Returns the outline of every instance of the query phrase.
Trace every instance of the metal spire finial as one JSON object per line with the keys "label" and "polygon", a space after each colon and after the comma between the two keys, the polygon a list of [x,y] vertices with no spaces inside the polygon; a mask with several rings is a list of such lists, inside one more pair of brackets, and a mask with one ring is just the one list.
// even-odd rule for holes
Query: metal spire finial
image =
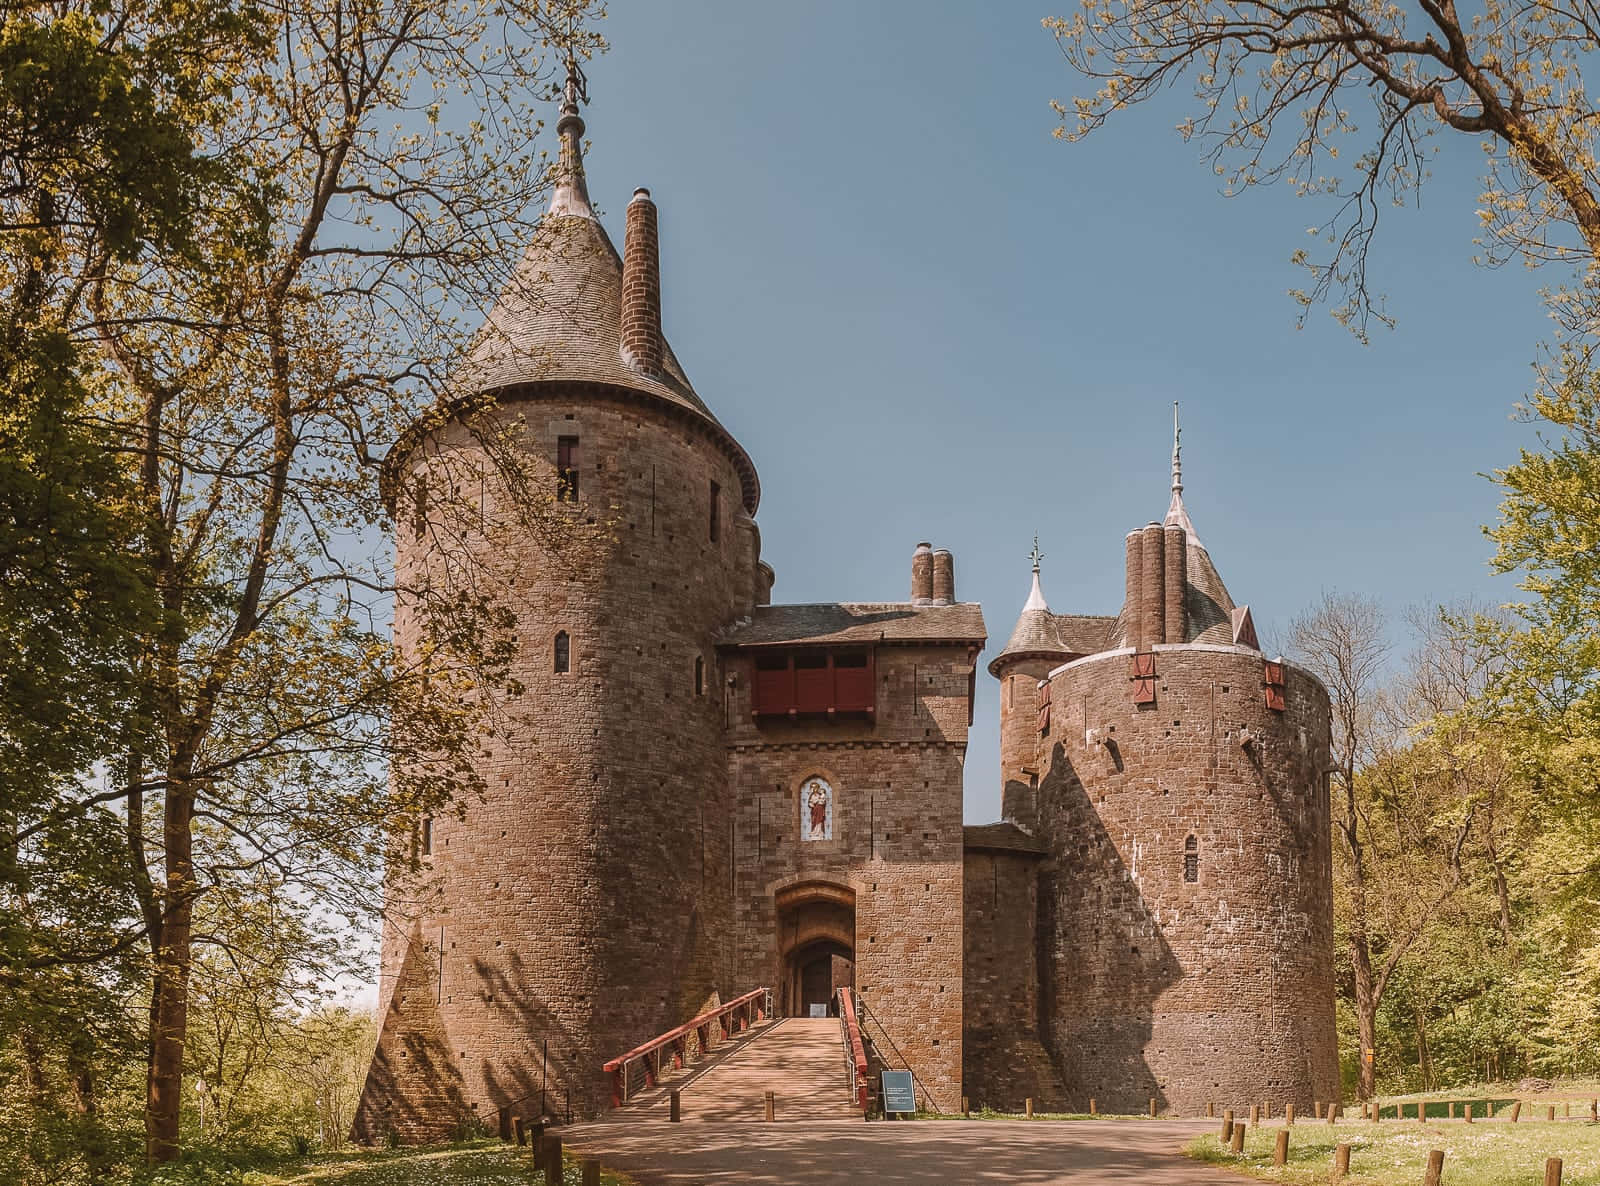
{"label": "metal spire finial", "polygon": [[1036,574],[1040,571],[1040,562],[1043,558],[1044,554],[1040,551],[1038,537],[1036,533],[1033,542],[1033,546],[1030,555],[1030,559],[1032,567],[1032,571]]}
{"label": "metal spire finial", "polygon": [[579,112],[579,103],[589,103],[586,77],[574,57],[568,59],[567,72],[556,130],[560,140],[559,160],[549,210],[550,215],[595,218],[587,192],[582,155],[582,138],[587,127]]}
{"label": "metal spire finial", "polygon": [[1182,482],[1180,452],[1181,430],[1179,423],[1179,403],[1174,400],[1173,409],[1173,421],[1174,429],[1172,459],[1172,490],[1176,493],[1181,493],[1183,487]]}

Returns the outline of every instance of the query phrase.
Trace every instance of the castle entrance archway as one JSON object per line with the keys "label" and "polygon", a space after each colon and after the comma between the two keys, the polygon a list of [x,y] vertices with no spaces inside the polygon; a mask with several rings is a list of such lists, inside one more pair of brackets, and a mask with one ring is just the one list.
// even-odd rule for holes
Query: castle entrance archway
{"label": "castle entrance archway", "polygon": [[855,893],[849,886],[833,882],[809,881],[785,887],[776,893],[780,976],[777,1009],[782,1016],[808,1016],[813,1005],[821,1005],[832,1011],[835,991],[841,987],[853,987],[855,950]]}

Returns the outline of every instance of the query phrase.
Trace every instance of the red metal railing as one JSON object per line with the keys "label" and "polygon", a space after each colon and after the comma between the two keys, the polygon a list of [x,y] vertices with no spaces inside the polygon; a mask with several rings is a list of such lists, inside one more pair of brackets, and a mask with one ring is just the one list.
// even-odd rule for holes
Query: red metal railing
{"label": "red metal railing", "polygon": [[854,1089],[857,1103],[865,1116],[868,1110],[869,1072],[862,1035],[856,1011],[853,991],[842,987],[839,991],[841,1021],[845,1031],[848,1048],[848,1057],[854,1069]]}
{"label": "red metal railing", "polygon": [[695,1055],[703,1055],[712,1048],[712,1027],[716,1025],[719,1038],[726,1038],[768,1015],[771,989],[759,987],[715,1009],[708,1011],[604,1064],[603,1069],[612,1079],[611,1105],[619,1108],[630,1096],[630,1073],[635,1066],[642,1066],[645,1087],[654,1087],[659,1079],[663,1054],[669,1054],[672,1067],[682,1067],[691,1059],[690,1040],[695,1042]]}

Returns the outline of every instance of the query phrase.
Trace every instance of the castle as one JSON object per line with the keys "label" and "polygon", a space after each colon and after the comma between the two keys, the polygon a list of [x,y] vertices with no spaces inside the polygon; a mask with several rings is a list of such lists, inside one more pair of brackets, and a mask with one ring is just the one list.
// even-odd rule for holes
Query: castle
{"label": "castle", "polygon": [[[488,791],[457,816],[421,821],[417,842],[432,876],[430,897],[393,901],[383,940],[380,1036],[355,1123],[361,1139],[434,1140],[538,1096],[590,1115],[608,1104],[603,1063],[719,1001],[771,985],[778,1014],[802,1014],[851,985],[872,1012],[880,1058],[913,1071],[921,1104],[947,1112],[971,1105],[1143,1111],[1151,1097],[1165,1110],[1336,1099],[1327,694],[1314,676],[1260,652],[1248,608],[1234,603],[1185,511],[1176,447],[1167,515],[1126,535],[1126,598],[1115,617],[1054,614],[1034,581],[1011,637],[986,668],[999,682],[1004,821],[963,828],[964,758],[986,630],[980,606],[958,600],[951,552],[916,546],[904,602],[772,605],[773,569],[761,559],[756,466],[698,395],[662,335],[656,207],[645,189],[632,195],[620,258],[588,201],[577,86],[570,80],[560,118],[561,160],[548,213],[458,377],[464,407],[499,409],[520,427],[516,446],[558,494],[555,513],[612,523],[578,565],[517,534],[509,500],[487,476],[473,497],[479,529],[443,533],[431,517],[427,491],[460,487],[448,466],[482,461],[486,433],[449,411],[413,428],[390,455],[386,483],[397,510],[397,569],[402,587],[475,552],[504,577],[517,616],[519,705],[536,732],[492,738],[477,771]],[[401,652],[413,643],[403,603],[394,627]]]}

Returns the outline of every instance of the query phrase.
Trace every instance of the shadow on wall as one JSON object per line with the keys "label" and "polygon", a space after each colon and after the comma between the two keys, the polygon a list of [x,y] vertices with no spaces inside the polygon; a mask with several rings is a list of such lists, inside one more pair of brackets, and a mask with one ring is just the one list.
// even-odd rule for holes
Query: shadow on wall
{"label": "shadow on wall", "polygon": [[1169,1102],[1143,1054],[1153,1032],[1154,1007],[1163,992],[1183,978],[1182,968],[1158,927],[1063,747],[1057,742],[1039,794],[1040,835],[1049,839],[1050,853],[1039,881],[1040,1009],[1043,1040],[1057,1066],[1072,1108],[1087,1109],[1091,1097],[1101,1112],[1140,1113],[1154,1097],[1162,1109]]}
{"label": "shadow on wall", "polygon": [[406,1144],[429,1143],[469,1134],[472,1113],[466,1102],[463,1082],[438,1008],[429,952],[437,953],[422,940],[420,929],[414,927],[389,1005],[381,1021],[380,1034],[352,1126],[352,1140],[362,1144],[381,1144],[393,1139]]}
{"label": "shadow on wall", "polygon": [[592,1115],[604,1106],[608,1089],[599,1067],[605,1056],[596,1060],[568,1025],[564,1024],[528,984],[523,956],[513,951],[503,968],[493,968],[480,959],[473,962],[481,996],[488,1007],[502,1014],[498,1028],[518,1034],[521,1048],[506,1049],[502,1056],[485,1069],[484,1081],[492,1114],[481,1118],[493,1130],[500,1109],[531,1119],[543,1114],[562,1116],[569,1106],[575,1116]]}

